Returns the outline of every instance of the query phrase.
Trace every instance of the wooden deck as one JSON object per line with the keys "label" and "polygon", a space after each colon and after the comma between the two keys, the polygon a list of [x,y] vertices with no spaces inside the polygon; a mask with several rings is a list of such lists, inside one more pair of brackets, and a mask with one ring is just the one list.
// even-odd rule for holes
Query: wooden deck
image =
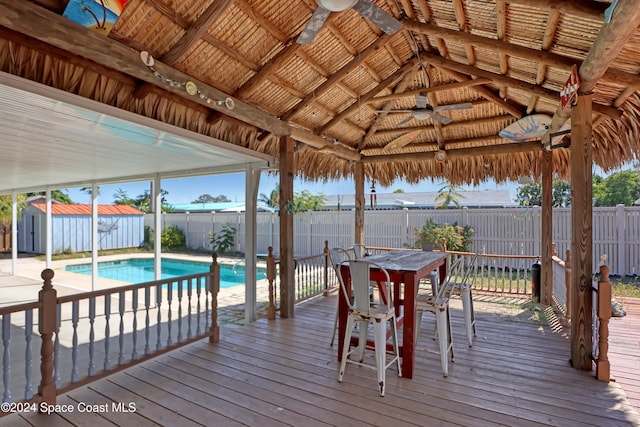
{"label": "wooden deck", "polygon": [[[516,305],[496,305],[476,298],[478,336],[472,349],[465,345],[459,300],[454,303],[456,361],[449,366],[449,378],[442,378],[439,355],[431,351],[438,345],[431,337],[434,330],[433,316],[424,315],[413,380],[398,378],[393,370],[388,370],[386,396],[378,396],[374,371],[348,365],[343,384],[337,382],[336,349],[329,346],[336,296],[310,301],[296,307],[296,318],[272,321],[262,320],[248,326],[228,326],[222,331],[220,344],[198,342],[60,396],[59,403],[72,405],[74,413],[12,415],[0,418],[0,426],[133,425],[140,427],[149,425],[186,426],[195,425],[218,426],[364,426],[518,426],[640,426],[640,418],[621,387],[631,384],[638,400],[640,351],[624,354],[612,338],[612,350],[615,357],[624,356],[630,363],[629,368],[618,368],[614,360],[612,370],[618,381],[606,384],[595,380],[592,373],[569,368],[569,344],[566,332],[554,323],[544,327],[530,317],[535,313]],[[116,412],[111,404],[135,405],[135,412]],[[95,413],[80,413],[79,409],[89,404],[102,405]],[[640,329],[640,312],[628,314],[628,323],[637,314],[633,328]]]}

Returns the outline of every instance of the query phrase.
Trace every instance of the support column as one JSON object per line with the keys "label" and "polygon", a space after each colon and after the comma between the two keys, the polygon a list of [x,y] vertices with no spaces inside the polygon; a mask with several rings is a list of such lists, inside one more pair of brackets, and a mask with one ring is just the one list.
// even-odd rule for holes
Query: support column
{"label": "support column", "polygon": [[259,182],[261,173],[259,169],[255,169],[249,165],[246,167],[245,192],[245,322],[248,323],[255,321],[257,316],[257,294],[256,275],[257,271],[256,262],[256,241],[257,219],[257,202]]}
{"label": "support column", "polygon": [[91,242],[92,248],[92,275],[91,290],[95,291],[99,275],[98,274],[98,252],[99,248],[98,227],[98,213],[99,208],[98,199],[98,187],[95,181],[92,185],[91,195],[92,205],[92,225],[91,232],[92,238]]}
{"label": "support column", "polygon": [[161,194],[161,180],[159,174],[155,174],[153,184],[154,194],[152,195],[154,202],[154,280],[160,280],[161,276],[161,243],[162,225],[161,218],[162,212],[161,205],[162,207]]}
{"label": "support column", "polygon": [[571,352],[571,362],[576,369],[592,370],[592,276],[593,272],[592,263],[592,132],[591,122],[592,112],[592,95],[578,95],[576,106],[572,110],[572,133],[570,154],[571,168],[572,198],[572,264],[571,291],[572,295]]}
{"label": "support column", "polygon": [[47,188],[46,193],[46,231],[45,252],[46,262],[45,264],[46,268],[51,269],[52,267],[52,255],[53,245],[52,241],[53,237],[52,222],[52,211],[51,194],[51,190]]}
{"label": "support column", "polygon": [[552,246],[553,229],[552,218],[553,211],[552,182],[553,169],[552,150],[542,150],[542,204],[541,208],[542,212],[541,224],[542,228],[541,239],[541,282],[540,303],[550,306],[552,302],[553,285]]}
{"label": "support column", "polygon": [[294,225],[293,218],[293,214],[290,210],[293,203],[293,183],[295,167],[294,162],[294,149],[295,143],[293,139],[287,136],[280,137],[280,169],[279,173],[280,179],[280,196],[279,200],[280,230],[280,316],[283,318],[294,317],[295,289],[295,285],[294,281],[295,273],[293,239],[293,231]]}
{"label": "support column", "polygon": [[17,194],[14,190],[12,193],[12,218],[11,235],[12,257],[12,275],[17,275],[18,246],[17,233],[17,225],[18,221],[17,214],[18,203],[17,198]]}
{"label": "support column", "polygon": [[364,166],[361,162],[355,164],[354,174],[355,192],[355,230],[354,243],[359,244],[364,244],[364,223],[365,201],[365,189]]}

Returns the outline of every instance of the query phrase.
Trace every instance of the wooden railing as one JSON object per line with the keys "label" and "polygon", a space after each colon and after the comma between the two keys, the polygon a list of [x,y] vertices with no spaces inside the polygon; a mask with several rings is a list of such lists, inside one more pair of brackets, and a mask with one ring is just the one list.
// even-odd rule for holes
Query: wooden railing
{"label": "wooden railing", "polygon": [[[326,295],[329,291],[338,287],[338,282],[333,271],[330,267],[328,241],[325,241],[325,246],[321,254],[314,255],[303,257],[294,258],[295,271],[294,273],[295,295],[295,304],[320,295]],[[279,295],[278,288],[280,283],[278,271],[280,263],[273,255],[273,247],[268,247],[267,264],[267,279],[269,283],[269,301],[267,311],[267,317],[272,320],[275,319],[276,313],[279,309]]]}
{"label": "wooden railing", "polygon": [[552,252],[553,286],[552,299],[553,307],[560,320],[561,324],[565,327],[569,327],[571,320],[571,254],[570,250],[566,250],[566,259],[563,260],[557,256],[554,243]]}
{"label": "wooden railing", "polygon": [[[57,395],[161,354],[205,337],[211,342],[219,341],[219,329],[217,321],[217,297],[219,289],[220,270],[215,253],[209,272],[61,297],[57,297],[56,289],[52,286],[53,270],[47,269],[42,272],[43,286],[37,302],[0,308],[3,330],[3,402],[37,403],[39,409],[55,404]],[[33,393],[33,383],[37,381],[33,374],[32,338],[40,339],[40,375],[37,393]],[[16,327],[23,328],[24,340],[16,342],[13,338]],[[12,390],[24,389],[24,397],[14,402]],[[24,323],[12,321],[12,314],[24,313]],[[21,355],[15,359],[20,363],[12,363],[12,354]],[[33,334],[33,328],[37,323],[39,333]],[[37,308],[38,313],[36,321],[33,313]],[[21,370],[25,375],[16,375]],[[9,412],[1,411],[0,416]]]}

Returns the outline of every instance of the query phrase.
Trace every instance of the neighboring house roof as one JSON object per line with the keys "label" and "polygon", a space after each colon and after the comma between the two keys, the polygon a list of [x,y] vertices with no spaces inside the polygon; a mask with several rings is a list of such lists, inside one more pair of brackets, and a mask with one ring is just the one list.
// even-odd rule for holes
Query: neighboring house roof
{"label": "neighboring house roof", "polygon": [[[411,193],[377,193],[377,209],[399,209],[406,208],[415,209],[434,208],[437,204],[435,200],[439,193],[437,192],[413,192]],[[512,201],[508,190],[484,190],[482,191],[458,191],[459,195],[458,200],[462,207],[514,207],[519,205]],[[330,210],[338,209],[338,205],[343,209],[353,209],[355,206],[354,199],[355,195],[328,195],[323,209]],[[365,208],[370,210],[370,193],[365,194]]]}
{"label": "neighboring house roof", "polygon": [[[244,212],[246,203],[244,202],[212,202],[210,203],[198,203],[176,204],[171,205],[174,212],[218,212]],[[257,211],[262,212],[271,212],[275,210],[263,204],[259,203],[257,205]]]}
{"label": "neighboring house roof", "polygon": [[[70,204],[52,203],[51,208],[52,215],[92,215],[92,204]],[[98,205],[98,215],[144,215],[144,212],[127,205]],[[42,203],[33,203],[30,205],[43,212],[46,212],[46,204]]]}

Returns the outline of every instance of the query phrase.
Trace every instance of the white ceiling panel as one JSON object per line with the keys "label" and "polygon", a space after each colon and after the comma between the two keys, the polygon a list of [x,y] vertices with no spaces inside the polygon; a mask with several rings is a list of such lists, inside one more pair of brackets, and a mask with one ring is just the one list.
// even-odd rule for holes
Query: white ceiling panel
{"label": "white ceiling panel", "polygon": [[275,167],[275,159],[240,147],[140,116],[7,74],[0,72],[0,194],[64,188],[74,186],[89,186],[93,181],[100,184],[151,179],[156,174],[165,177],[189,176],[243,171],[250,165],[254,168]]}

